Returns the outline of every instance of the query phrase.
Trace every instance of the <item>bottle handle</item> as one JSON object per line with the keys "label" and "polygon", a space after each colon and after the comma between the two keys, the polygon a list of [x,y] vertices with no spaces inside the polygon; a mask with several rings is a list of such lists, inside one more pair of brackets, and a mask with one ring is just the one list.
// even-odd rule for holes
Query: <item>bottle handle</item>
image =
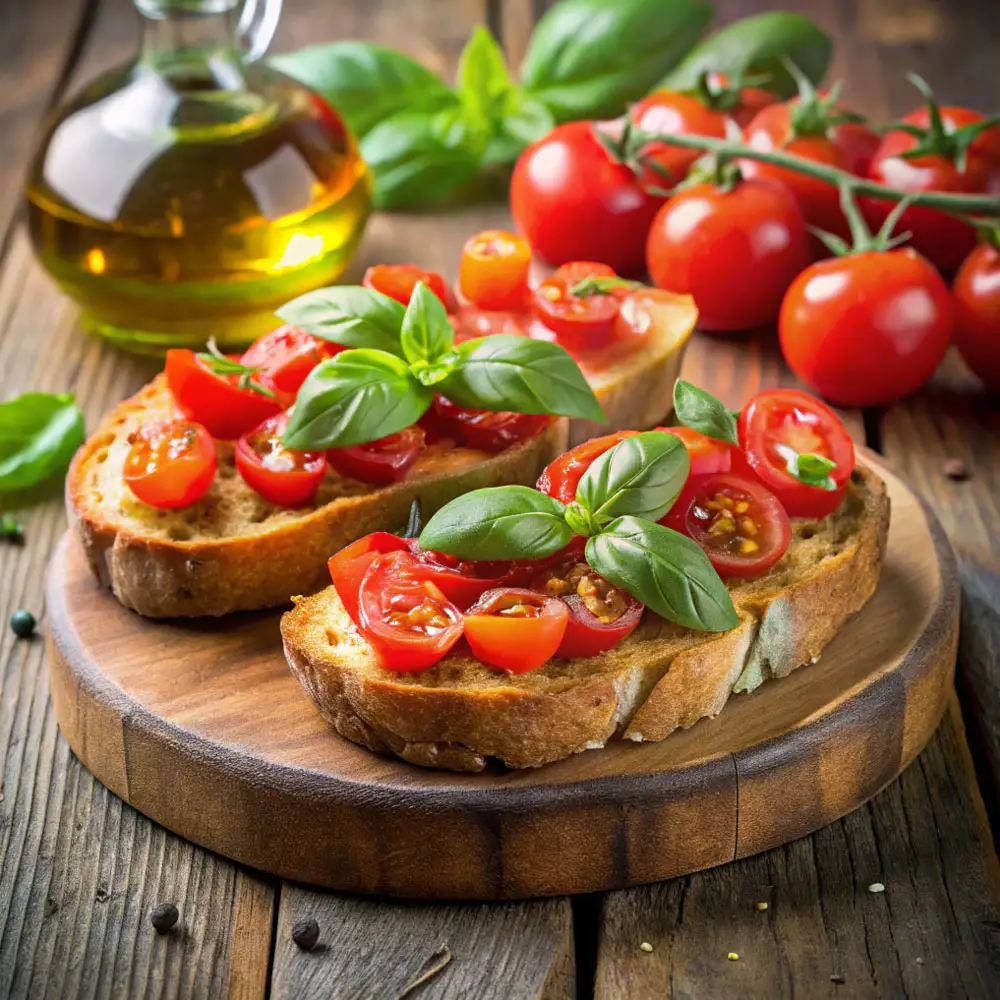
{"label": "bottle handle", "polygon": [[243,47],[243,59],[248,62],[255,62],[264,55],[274,35],[281,14],[282,0],[244,0],[237,27],[237,35]]}

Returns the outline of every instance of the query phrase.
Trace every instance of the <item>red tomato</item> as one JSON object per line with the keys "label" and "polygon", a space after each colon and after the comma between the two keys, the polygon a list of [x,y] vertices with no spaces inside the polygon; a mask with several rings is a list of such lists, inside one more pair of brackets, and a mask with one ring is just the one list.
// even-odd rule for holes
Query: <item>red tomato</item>
{"label": "red tomato", "polygon": [[190,349],[171,349],[166,352],[165,375],[168,386],[179,409],[189,418],[202,424],[215,439],[234,440],[266,419],[280,412],[281,406],[277,400],[248,389],[240,389],[237,376],[216,375],[200,361]]}
{"label": "red tomato", "polygon": [[421,281],[440,299],[449,313],[457,312],[457,304],[451,291],[444,279],[439,273],[424,270],[410,264],[397,264],[393,265],[376,265],[368,268],[363,276],[362,286],[382,293],[407,306],[417,283]]}
{"label": "red tomato", "polygon": [[[747,126],[744,139],[749,146],[763,152],[782,151],[863,176],[879,142],[878,136],[865,125],[850,123],[827,125],[821,121],[815,124],[820,134],[795,135],[792,128],[798,101],[765,107]],[[840,207],[840,196],[837,187],[823,181],[767,164],[747,160],[740,163],[746,177],[779,181],[785,184],[795,196],[807,224],[849,238],[850,231]]]}
{"label": "red tomato", "polygon": [[333,585],[345,609],[353,622],[358,625],[358,603],[360,586],[365,574],[377,556],[390,552],[407,550],[410,541],[390,533],[379,531],[365,536],[342,549],[329,558],[328,567]]}
{"label": "red tomato", "polygon": [[477,307],[486,310],[509,310],[523,308],[529,299],[528,277],[531,260],[531,248],[526,240],[511,233],[498,230],[486,230],[470,238],[464,246],[460,262],[458,284],[462,295]]}
{"label": "red tomato", "polygon": [[410,553],[398,551],[380,555],[370,564],[361,582],[358,599],[358,628],[372,645],[382,666],[391,671],[407,672],[425,669],[440,660],[455,644],[463,634],[463,614],[427,576],[426,570]]}
{"label": "red tomato", "polygon": [[738,448],[724,441],[710,437],[688,427],[658,427],[656,430],[672,434],[680,439],[688,450],[690,461],[690,476],[696,476],[722,472],[738,471],[745,466],[744,456]]}
{"label": "red tomato", "polygon": [[615,273],[609,266],[597,262],[575,261],[561,266],[534,290],[534,312],[540,320],[571,348],[591,348],[603,346],[613,339],[619,328],[617,322],[620,311],[621,294],[598,294],[583,296],[573,295],[572,288],[587,278],[614,277]]}
{"label": "red tomato", "polygon": [[131,446],[125,460],[123,478],[136,497],[144,503],[163,509],[178,508],[195,502],[206,493],[215,475],[217,462],[214,442],[205,428],[196,423],[180,419],[150,423],[143,426],[131,437]]}
{"label": "red tomato", "polygon": [[417,538],[405,540],[411,554],[420,561],[428,578],[444,593],[447,598],[463,609],[475,602],[486,590],[516,584],[524,575],[519,564],[514,562],[466,561],[453,556],[422,549]]}
{"label": "red tomato", "polygon": [[[836,510],[842,499],[855,462],[853,441],[837,414],[822,402],[802,391],[790,389],[760,391],[750,399],[741,412],[738,422],[739,438],[752,472],[776,495],[790,516],[820,518]],[[817,454],[835,463],[829,474],[837,488],[831,491],[802,483],[788,472],[789,458],[794,454]]]}
{"label": "red tomato", "polygon": [[551,496],[566,504],[574,501],[578,485],[585,472],[596,459],[625,438],[636,435],[637,431],[625,430],[596,438],[578,445],[557,458],[544,469],[537,483],[538,490]]}
{"label": "red tomato", "polygon": [[240,360],[245,365],[261,369],[263,378],[268,386],[280,393],[293,398],[310,372],[323,360],[340,352],[345,348],[311,335],[291,325],[285,325],[272,331],[256,341],[243,355]]}
{"label": "red tomato", "polygon": [[[763,108],[780,102],[779,96],[767,90],[755,87],[741,87],[737,92],[735,101],[728,107],[722,107],[726,114],[743,130]],[[717,72],[710,72],[707,77],[707,87],[719,97],[732,90],[727,76]]]}
{"label": "red tomato", "polygon": [[467,447],[495,453],[530,437],[544,429],[554,419],[546,415],[532,415],[509,412],[485,411],[463,408],[441,396],[436,396],[430,408],[421,420],[421,425],[432,440],[450,438]]}
{"label": "red tomato", "polygon": [[690,537],[702,547],[722,578],[739,578],[759,576],[776,563],[788,548],[792,536],[789,516],[777,498],[758,481],[730,474],[691,477],[677,502],[661,523]]}
{"label": "red tomato", "polygon": [[365,444],[329,450],[327,456],[330,466],[341,475],[377,486],[387,486],[402,480],[424,450],[425,446],[424,430],[421,426],[413,425],[401,431]]}
{"label": "red tomato", "polygon": [[698,326],[704,330],[725,331],[744,330],[768,324],[776,318],[786,289],[811,258],[807,233],[796,201],[782,185],[767,181],[744,180],[727,192],[712,184],[697,184],[678,193],[663,206],[650,229],[647,245],[647,264],[654,284],[669,291],[692,294],[699,311]]}
{"label": "red tomato", "polygon": [[537,254],[555,266],[578,259],[604,262],[622,274],[642,271],[645,235],[662,199],[652,197],[643,190],[630,168],[612,158],[592,132],[595,123],[580,121],[561,125],[522,153],[513,172],[510,195],[511,210],[518,227]]}
{"label": "red tomato", "polygon": [[[910,193],[931,190],[971,194],[1000,194],[1000,128],[993,126],[980,133],[968,148],[964,168],[959,169],[956,153],[944,138],[943,153],[907,158],[902,155],[916,146],[920,140],[907,132],[898,130],[886,132],[872,160],[868,175],[875,181]],[[905,210],[897,226],[897,232],[911,232],[909,244],[945,273],[954,272],[974,247],[976,238],[973,226],[959,219],[925,207],[911,206]],[[942,107],[940,113],[945,135],[985,119],[982,114],[960,107]],[[880,225],[893,207],[892,203],[869,200],[863,202],[866,214],[873,225]],[[924,129],[931,125],[931,118],[927,108],[921,108],[903,118],[901,122]]]}
{"label": "red tomato", "polygon": [[794,282],[783,301],[779,322],[781,348],[791,369],[814,390],[838,404],[863,407],[886,404],[915,391],[930,377],[946,353],[952,330],[952,312],[948,288],[928,261],[910,249],[883,252],[864,252],[822,261],[810,266]]}
{"label": "red tomato", "polygon": [[1000,391],[1000,251],[993,245],[985,243],[975,249],[960,268],[953,285],[955,321],[954,339],[959,351],[971,370],[991,391]]}
{"label": "red tomato", "polygon": [[[720,138],[726,138],[726,113],[711,108],[694,95],[661,89],[633,105],[628,115],[635,127],[647,132],[671,135],[699,135]],[[646,163],[641,179],[644,184],[662,188],[671,188],[684,180],[692,164],[702,155],[702,151],[672,146],[662,143],[651,143],[640,150],[640,159]]]}
{"label": "red tomato", "polygon": [[530,590],[509,588],[487,590],[465,614],[465,636],[475,656],[484,663],[515,673],[525,673],[536,669],[556,654],[567,627],[568,611],[565,603]]}
{"label": "red tomato", "polygon": [[324,453],[294,451],[284,447],[281,440],[288,423],[288,413],[282,413],[264,420],[257,428],[239,437],[235,450],[236,468],[245,482],[269,503],[286,507],[297,507],[311,504],[326,473],[327,464]]}

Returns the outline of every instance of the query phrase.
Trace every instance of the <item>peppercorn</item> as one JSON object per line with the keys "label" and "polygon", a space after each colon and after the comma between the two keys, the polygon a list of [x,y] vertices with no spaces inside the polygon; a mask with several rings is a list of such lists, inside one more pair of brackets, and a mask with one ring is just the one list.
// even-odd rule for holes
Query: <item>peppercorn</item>
{"label": "peppercorn", "polygon": [[294,925],[292,931],[292,937],[295,944],[301,949],[307,951],[311,951],[316,944],[319,938],[319,927],[316,920],[312,918],[298,921]]}
{"label": "peppercorn", "polygon": [[18,609],[13,612],[10,619],[10,626],[15,635],[21,638],[30,638],[34,633],[36,626],[36,620],[34,616],[31,612],[24,609]]}
{"label": "peppercorn", "polygon": [[15,544],[19,544],[23,542],[24,538],[24,530],[22,525],[11,516],[6,513],[0,516],[0,536],[9,541]]}
{"label": "peppercorn", "polygon": [[168,933],[177,923],[179,916],[178,909],[174,903],[160,903],[153,910],[151,916],[151,922],[157,933],[162,935]]}

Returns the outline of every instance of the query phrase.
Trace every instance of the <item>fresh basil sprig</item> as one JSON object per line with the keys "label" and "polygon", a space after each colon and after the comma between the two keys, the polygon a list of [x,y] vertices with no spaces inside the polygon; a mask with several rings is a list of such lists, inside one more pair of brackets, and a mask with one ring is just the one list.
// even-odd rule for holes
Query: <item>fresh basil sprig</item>
{"label": "fresh basil sprig", "polygon": [[84,441],[83,418],[71,395],[30,392],[0,404],[0,494],[12,493],[27,489],[65,471],[76,450]]}
{"label": "fresh basil sprig", "polygon": [[687,449],[671,434],[651,432],[624,439],[598,459],[582,478],[573,503],[566,506],[546,494],[524,487],[502,487],[471,492],[447,504],[430,519],[420,536],[420,547],[469,559],[539,559],[557,553],[576,535],[587,536],[585,559],[595,571],[663,617],[694,629],[723,632],[739,622],[728,591],[702,549],[692,540],[651,520],[669,511],[688,473]]}
{"label": "fresh basil sprig", "polygon": [[679,423],[706,435],[739,446],[736,417],[721,401],[706,391],[686,381],[678,379],[674,387],[673,399],[675,415]]}

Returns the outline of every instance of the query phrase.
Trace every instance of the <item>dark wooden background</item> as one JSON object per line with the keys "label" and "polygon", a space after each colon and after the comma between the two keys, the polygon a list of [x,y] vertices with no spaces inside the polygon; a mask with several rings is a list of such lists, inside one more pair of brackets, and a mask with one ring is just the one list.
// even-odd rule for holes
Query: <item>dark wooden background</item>
{"label": "dark wooden background", "polygon": [[[959,694],[937,735],[916,763],[868,805],[816,834],[765,855],[667,883],[593,897],[490,906],[404,904],[318,892],[240,868],[167,833],[107,793],[70,754],[50,713],[41,641],[18,642],[5,627],[0,640],[0,997],[398,997],[446,945],[453,957],[447,968],[412,995],[424,998],[722,997],[994,997],[1000,990],[1000,870],[987,814],[997,819],[1000,748],[1000,411],[952,357],[927,389],[886,411],[846,414],[856,437],[883,452],[933,504],[960,555],[965,591]],[[76,392],[91,425],[108,406],[141,385],[150,366],[118,354],[80,334],[75,311],[34,264],[17,212],[22,174],[40,118],[69,90],[134,53],[135,23],[128,0],[0,0],[0,396],[31,389]],[[837,39],[833,78],[843,77],[847,101],[880,121],[917,103],[904,71],[922,72],[945,100],[1000,112],[1000,4],[995,0],[789,0],[781,6],[810,14]],[[448,75],[473,24],[488,18],[516,63],[539,5],[528,0],[288,0],[276,46],[284,49],[325,39],[360,37],[400,47]],[[502,204],[440,216],[374,218],[359,262],[409,258],[453,275],[460,243],[471,231],[507,218]],[[756,387],[793,382],[769,342],[738,343],[696,338],[686,358],[685,374],[736,405]],[[0,546],[0,617],[21,606],[41,613],[43,564],[65,525],[58,495],[48,494],[20,513],[28,531],[25,547]],[[323,947],[304,955],[290,941],[292,923],[307,915],[319,920]],[[148,911],[163,899],[178,902],[180,926],[166,938],[153,934]],[[720,22],[774,6],[761,0],[718,0]],[[957,456],[972,472],[966,483],[944,478],[942,463]]]}

